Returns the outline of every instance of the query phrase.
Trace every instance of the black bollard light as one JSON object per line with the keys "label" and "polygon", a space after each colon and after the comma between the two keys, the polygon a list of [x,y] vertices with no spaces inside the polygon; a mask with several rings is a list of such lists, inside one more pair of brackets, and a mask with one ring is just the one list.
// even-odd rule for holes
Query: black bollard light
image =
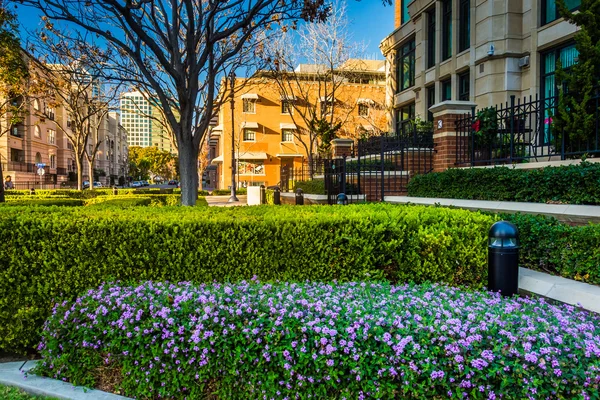
{"label": "black bollard light", "polygon": [[511,296],[518,293],[518,273],[519,247],[518,228],[513,224],[506,221],[499,221],[492,225],[489,232],[488,253],[488,290],[493,291],[500,291],[501,295],[506,296]]}
{"label": "black bollard light", "polygon": [[278,187],[277,186],[274,190],[273,201],[274,199],[274,205],[281,205],[281,197],[280,188]]}
{"label": "black bollard light", "polygon": [[30,188],[30,195],[34,195],[36,194],[35,189],[36,188]]}
{"label": "black bollard light", "polygon": [[345,193],[341,193],[337,195],[337,204],[340,205],[348,205],[348,198],[346,194]]}
{"label": "black bollard light", "polygon": [[265,185],[260,185],[260,204],[266,204],[266,190]]}
{"label": "black bollard light", "polygon": [[300,188],[298,188],[295,193],[295,204],[298,205],[304,205],[304,201],[303,190]]}
{"label": "black bollard light", "polygon": [[113,195],[118,195],[118,190],[117,186],[113,186]]}

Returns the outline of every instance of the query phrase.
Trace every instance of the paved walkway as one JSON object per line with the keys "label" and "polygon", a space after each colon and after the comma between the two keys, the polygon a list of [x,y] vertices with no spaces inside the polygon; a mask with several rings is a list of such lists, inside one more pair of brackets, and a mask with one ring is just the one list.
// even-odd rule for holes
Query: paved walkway
{"label": "paved walkway", "polygon": [[519,289],[568,304],[575,305],[579,305],[585,309],[600,313],[600,287],[544,273],[523,268],[519,268]]}
{"label": "paved walkway", "polygon": [[209,206],[216,207],[224,207],[243,206],[247,205],[247,195],[237,195],[239,202],[235,203],[229,203],[228,201],[230,197],[229,195],[225,196],[206,196],[205,198]]}
{"label": "paved walkway", "polygon": [[436,204],[472,210],[482,210],[495,212],[540,214],[554,217],[563,222],[578,224],[586,224],[590,222],[600,223],[600,206],[561,204],[552,204],[520,202],[467,200],[458,199],[430,198],[399,196],[386,196],[385,201],[389,203],[403,204],[407,203],[427,205],[432,205]]}
{"label": "paved walkway", "polygon": [[68,383],[57,380],[45,378],[33,375],[25,377],[24,372],[34,367],[37,361],[27,361],[23,367],[23,362],[12,362],[0,364],[0,383],[1,385],[18,387],[26,392],[34,395],[45,396],[58,399],[73,400],[123,400],[129,398],[104,392],[97,390],[84,389],[83,387],[76,387]]}

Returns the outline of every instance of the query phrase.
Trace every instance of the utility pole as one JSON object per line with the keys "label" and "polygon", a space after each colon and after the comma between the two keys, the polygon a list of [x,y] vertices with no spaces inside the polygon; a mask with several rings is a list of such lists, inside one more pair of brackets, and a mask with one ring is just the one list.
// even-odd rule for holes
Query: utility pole
{"label": "utility pole", "polygon": [[239,201],[236,195],[236,182],[235,175],[236,171],[235,152],[235,133],[234,110],[234,98],[235,82],[236,78],[235,71],[232,69],[229,75],[231,93],[230,94],[231,118],[231,139],[232,137],[231,146],[231,195],[228,202],[237,202]]}

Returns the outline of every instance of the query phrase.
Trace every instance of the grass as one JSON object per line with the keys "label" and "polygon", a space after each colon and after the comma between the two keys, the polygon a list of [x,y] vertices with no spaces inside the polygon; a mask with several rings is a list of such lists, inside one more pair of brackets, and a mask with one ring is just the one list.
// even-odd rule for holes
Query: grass
{"label": "grass", "polygon": [[30,399],[45,400],[54,400],[54,398],[37,396],[31,395],[17,388],[6,386],[0,385],[0,399],[5,400],[26,400]]}

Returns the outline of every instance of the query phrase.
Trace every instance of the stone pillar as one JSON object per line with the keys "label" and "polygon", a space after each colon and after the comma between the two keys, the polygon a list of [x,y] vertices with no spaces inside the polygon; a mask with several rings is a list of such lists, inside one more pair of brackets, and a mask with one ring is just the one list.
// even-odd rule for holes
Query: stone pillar
{"label": "stone pillar", "polygon": [[350,157],[352,154],[352,149],[355,142],[351,139],[332,139],[332,154],[334,158],[343,157]]}
{"label": "stone pillar", "polygon": [[433,172],[439,172],[444,171],[450,168],[455,167],[457,152],[458,137],[455,124],[457,119],[471,113],[472,109],[476,104],[472,102],[462,101],[444,101],[429,108],[434,117],[434,131],[433,135],[434,145]]}

